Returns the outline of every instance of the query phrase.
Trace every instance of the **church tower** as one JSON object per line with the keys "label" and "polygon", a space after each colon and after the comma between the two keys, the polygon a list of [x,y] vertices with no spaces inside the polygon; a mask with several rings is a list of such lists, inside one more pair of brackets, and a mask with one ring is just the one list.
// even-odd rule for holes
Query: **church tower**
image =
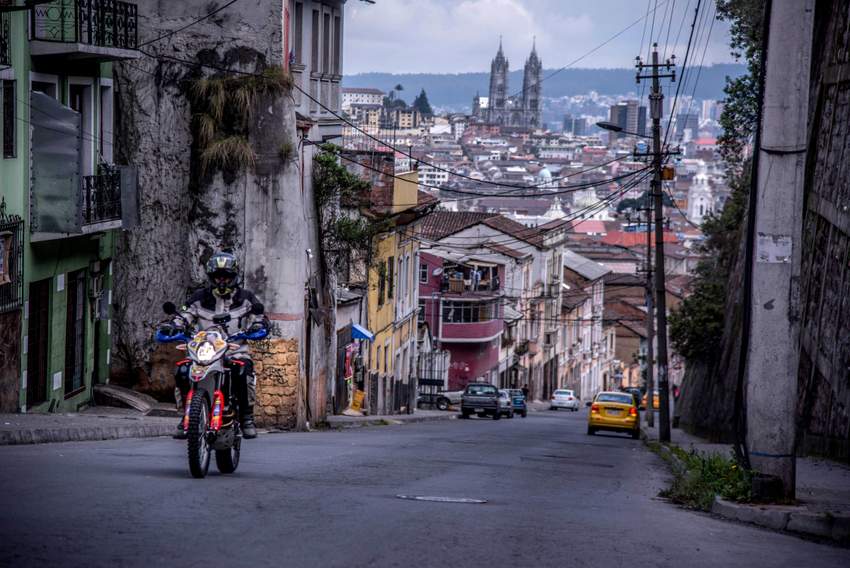
{"label": "church tower", "polygon": [[523,77],[522,106],[525,117],[524,118],[525,125],[530,128],[538,128],[541,124],[541,92],[542,70],[542,63],[536,51],[536,38],[531,53],[525,64]]}
{"label": "church tower", "polygon": [[501,122],[500,118],[506,106],[507,96],[509,64],[503,53],[501,37],[499,47],[496,57],[492,60],[490,82],[488,110],[487,114],[490,122]]}

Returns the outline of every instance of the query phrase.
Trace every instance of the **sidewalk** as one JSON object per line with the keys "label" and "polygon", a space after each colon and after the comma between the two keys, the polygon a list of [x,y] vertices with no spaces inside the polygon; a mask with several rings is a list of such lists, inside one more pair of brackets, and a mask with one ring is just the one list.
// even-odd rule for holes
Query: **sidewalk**
{"label": "sidewalk", "polygon": [[80,441],[107,440],[121,438],[139,438],[172,435],[178,421],[174,417],[146,416],[133,409],[97,406],[78,413],[48,414],[0,414],[0,445],[35,444]]}
{"label": "sidewalk", "polygon": [[359,416],[331,415],[327,417],[327,424],[332,428],[340,429],[347,428],[353,428],[365,426],[375,426],[448,420],[457,418],[457,412],[453,410],[442,411],[434,410],[416,410],[414,414],[381,415]]}
{"label": "sidewalk", "polygon": [[[850,543],[850,466],[829,460],[810,457],[798,457],[796,463],[796,488],[797,502],[795,506],[752,505],[733,503],[717,498],[711,512],[726,518],[756,524],[767,527],[846,543]],[[704,454],[719,454],[730,458],[732,451],[732,445],[711,443],[674,427],[671,431],[672,443],[685,450],[695,450]],[[642,424],[642,434],[647,440],[658,441],[657,421],[654,429]]]}

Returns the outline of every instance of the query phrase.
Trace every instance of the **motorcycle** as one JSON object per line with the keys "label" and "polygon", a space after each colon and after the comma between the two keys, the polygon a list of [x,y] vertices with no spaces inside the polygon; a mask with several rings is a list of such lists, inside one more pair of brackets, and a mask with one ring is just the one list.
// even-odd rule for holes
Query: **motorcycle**
{"label": "motorcycle", "polygon": [[[192,364],[189,371],[190,388],[184,404],[183,428],[187,435],[189,469],[193,478],[204,478],[208,472],[211,456],[214,451],[218,470],[224,474],[234,473],[239,463],[242,437],[239,419],[239,406],[237,393],[230,375],[228,352],[239,349],[240,345],[236,341],[265,339],[269,330],[242,331],[228,337],[226,327],[232,317],[227,313],[214,316],[213,321],[214,325],[188,335],[183,331],[168,333],[168,324],[160,325],[156,333],[156,341],[163,343],[180,343],[175,347],[186,352]],[[183,320],[186,330],[190,327],[172,302],[163,304],[163,310],[167,315]],[[252,314],[259,315],[263,314],[263,305],[253,305]]]}

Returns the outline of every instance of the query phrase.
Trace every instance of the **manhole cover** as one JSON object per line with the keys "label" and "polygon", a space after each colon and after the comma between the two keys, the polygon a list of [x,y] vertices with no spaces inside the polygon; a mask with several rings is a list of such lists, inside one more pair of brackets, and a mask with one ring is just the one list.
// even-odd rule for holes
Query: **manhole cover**
{"label": "manhole cover", "polygon": [[487,501],[478,499],[457,497],[435,496],[409,495],[397,495],[396,497],[400,499],[431,502],[449,503],[472,504],[482,504],[487,503]]}

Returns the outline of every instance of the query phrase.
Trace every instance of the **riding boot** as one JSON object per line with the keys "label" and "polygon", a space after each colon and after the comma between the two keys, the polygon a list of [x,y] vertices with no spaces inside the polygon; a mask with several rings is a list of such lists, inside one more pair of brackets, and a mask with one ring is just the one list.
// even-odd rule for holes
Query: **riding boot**
{"label": "riding boot", "polygon": [[188,379],[188,373],[189,365],[184,364],[178,367],[175,377],[175,387],[174,391],[176,406],[181,415],[180,420],[174,433],[171,438],[182,440],[187,439],[187,433],[184,429],[183,424],[184,420],[182,415],[185,410],[184,405],[189,388]]}
{"label": "riding boot", "polygon": [[248,406],[243,414],[241,423],[242,427],[242,434],[245,439],[252,439],[257,437],[257,433],[253,413],[253,406]]}

